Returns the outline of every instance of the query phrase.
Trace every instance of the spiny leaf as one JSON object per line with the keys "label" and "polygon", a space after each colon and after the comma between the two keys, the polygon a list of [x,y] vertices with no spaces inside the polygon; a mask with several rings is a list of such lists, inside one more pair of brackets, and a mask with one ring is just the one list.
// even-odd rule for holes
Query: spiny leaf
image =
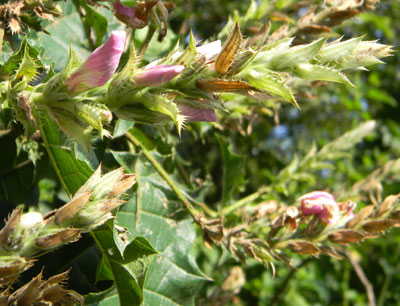
{"label": "spiny leaf", "polygon": [[23,62],[24,58],[28,58],[33,61],[37,68],[43,65],[38,58],[40,52],[30,45],[29,44],[26,37],[22,41],[20,47],[17,52],[10,57],[4,65],[0,67],[0,78],[8,77],[12,75],[21,67],[21,63]]}
{"label": "spiny leaf", "polygon": [[337,70],[325,66],[308,64],[304,63],[300,63],[302,64],[295,65],[292,69],[295,75],[303,79],[327,81],[341,83],[349,85],[355,87],[347,77],[342,73]]}
{"label": "spiny leaf", "polygon": [[318,40],[309,44],[292,47],[280,53],[276,53],[272,60],[268,64],[268,68],[274,70],[283,70],[292,67],[297,64],[307,62],[314,58],[317,54],[323,45],[326,39],[322,38]]}
{"label": "spiny leaf", "polygon": [[282,97],[286,100],[290,102],[298,108],[300,108],[296,101],[296,100],[289,88],[281,81],[271,75],[263,74],[257,72],[252,70],[247,77],[250,84],[255,87],[259,89]]}
{"label": "spiny leaf", "polygon": [[225,42],[221,52],[218,56],[215,63],[215,68],[218,73],[223,74],[227,73],[240,47],[241,42],[242,38],[239,26],[237,22],[236,22],[229,36]]}
{"label": "spiny leaf", "polygon": [[175,62],[175,64],[189,66],[193,61],[196,56],[197,53],[196,48],[196,40],[191,30],[190,33],[190,40],[188,45],[184,52],[179,57]]}
{"label": "spiny leaf", "polygon": [[317,56],[318,61],[322,63],[327,63],[335,61],[347,55],[352,52],[361,41],[363,37],[359,37],[340,42],[340,39],[334,41],[323,46],[318,53]]}

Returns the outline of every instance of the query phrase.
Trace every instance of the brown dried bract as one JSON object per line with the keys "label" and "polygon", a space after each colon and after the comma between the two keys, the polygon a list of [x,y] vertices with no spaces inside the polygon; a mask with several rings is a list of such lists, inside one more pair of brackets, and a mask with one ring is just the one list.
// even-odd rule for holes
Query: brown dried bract
{"label": "brown dried bract", "polygon": [[310,255],[317,255],[320,253],[320,249],[313,243],[306,241],[295,241],[289,243],[289,249],[293,252],[301,254]]}
{"label": "brown dried bract", "polygon": [[60,225],[67,220],[73,218],[86,204],[88,202],[92,192],[84,192],[74,199],[60,208],[56,213],[55,216],[55,224]]}
{"label": "brown dried bract", "polygon": [[363,233],[357,231],[349,230],[339,230],[329,235],[328,238],[331,242],[343,244],[353,243],[361,241],[365,238]]}
{"label": "brown dried bract", "polygon": [[360,210],[352,219],[348,221],[345,227],[348,228],[353,228],[369,216],[370,216],[374,208],[374,206],[373,205],[369,205]]}
{"label": "brown dried bract", "polygon": [[256,90],[256,89],[246,82],[238,80],[232,80],[210,79],[199,79],[197,80],[196,81],[196,87],[205,91],[210,92],[231,92],[247,90]]}
{"label": "brown dried bract", "polygon": [[7,221],[4,227],[1,229],[0,234],[0,244],[4,249],[9,250],[13,248],[18,241],[12,241],[10,238],[18,226],[19,224],[22,211],[21,209],[14,209]]}
{"label": "brown dried bract", "polygon": [[80,236],[80,230],[76,229],[66,229],[56,233],[42,237],[40,237],[35,239],[35,244],[40,248],[46,250],[54,248],[64,244],[76,241]]}
{"label": "brown dried bract", "polygon": [[400,198],[400,194],[396,194],[398,195],[391,195],[387,196],[381,204],[380,204],[375,213],[375,217],[377,218],[381,216],[390,210],[390,209]]}
{"label": "brown dried bract", "polygon": [[383,220],[371,221],[363,225],[363,229],[368,232],[370,233],[381,232],[386,230],[396,225],[399,222],[396,220],[387,219]]}
{"label": "brown dried bract", "polygon": [[226,74],[231,66],[238,51],[240,47],[242,41],[242,37],[238,23],[236,23],[231,31],[230,35],[225,42],[221,52],[218,56],[215,63],[215,69],[218,73],[222,74]]}

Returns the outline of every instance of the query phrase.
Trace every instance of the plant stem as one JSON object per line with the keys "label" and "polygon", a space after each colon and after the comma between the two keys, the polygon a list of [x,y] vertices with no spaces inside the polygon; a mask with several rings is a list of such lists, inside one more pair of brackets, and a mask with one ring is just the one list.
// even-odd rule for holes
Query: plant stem
{"label": "plant stem", "polygon": [[135,136],[129,133],[125,133],[126,136],[135,146],[140,147],[143,154],[145,158],[149,161],[159,174],[171,188],[178,198],[184,205],[188,211],[195,220],[199,220],[198,219],[200,215],[194,208],[191,203],[187,200],[178,187],[162,166],[158,162],[150,153],[141,143]]}
{"label": "plant stem", "polygon": [[141,58],[145,52],[155,32],[156,28],[152,26],[150,26],[148,30],[147,34],[138,53],[138,57]]}
{"label": "plant stem", "polygon": [[278,289],[276,290],[271,302],[269,305],[272,306],[281,304],[282,296],[291,279],[293,279],[294,274],[302,267],[312,260],[312,258],[309,258],[305,260],[295,268],[291,268],[290,272],[288,273]]}
{"label": "plant stem", "polygon": [[350,262],[354,269],[361,282],[364,286],[367,294],[368,300],[368,305],[371,306],[376,306],[376,302],[372,284],[370,283],[365,274],[361,266],[357,260],[353,257],[349,251],[345,252],[345,253]]}
{"label": "plant stem", "polygon": [[243,198],[234,203],[233,204],[222,209],[222,213],[223,215],[227,215],[240,208],[252,202],[260,197],[264,194],[269,192],[271,187],[267,186],[263,186],[265,187],[261,187],[258,191]]}

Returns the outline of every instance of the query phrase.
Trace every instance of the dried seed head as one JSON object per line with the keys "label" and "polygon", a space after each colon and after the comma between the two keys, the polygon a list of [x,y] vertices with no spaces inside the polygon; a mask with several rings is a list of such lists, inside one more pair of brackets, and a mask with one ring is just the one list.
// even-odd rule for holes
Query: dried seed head
{"label": "dried seed head", "polygon": [[384,201],[380,204],[375,213],[375,217],[377,218],[381,216],[390,210],[393,205],[400,199],[400,194],[396,194],[398,195],[390,195],[384,199]]}
{"label": "dried seed head", "polygon": [[224,291],[229,291],[234,293],[234,294],[239,292],[244,285],[246,281],[245,274],[240,266],[234,266],[231,270],[229,275],[226,279],[222,285],[221,289]]}
{"label": "dried seed head", "polygon": [[313,243],[306,241],[295,241],[289,243],[289,249],[293,252],[301,254],[310,255],[318,255],[320,252],[319,248]]}
{"label": "dried seed head", "polygon": [[368,222],[363,225],[363,229],[368,232],[370,233],[381,232],[386,230],[398,224],[398,222],[397,220],[385,219],[386,220],[382,220],[372,221]]}
{"label": "dried seed head", "polygon": [[[2,266],[0,266],[0,278],[1,280],[14,276],[18,276],[23,272],[28,269],[32,266],[34,261],[33,260],[29,261],[23,260],[25,259],[20,258],[20,259],[15,260],[5,264]],[[2,281],[0,282],[3,283]]]}
{"label": "dried seed head", "polygon": [[353,228],[357,226],[361,222],[365,219],[370,216],[374,208],[374,206],[373,205],[369,205],[360,210],[351,220],[347,222],[346,227],[347,228]]}
{"label": "dried seed head", "polygon": [[338,243],[342,244],[353,243],[361,241],[366,237],[363,236],[365,235],[360,232],[355,231],[351,230],[339,230],[329,235],[328,238],[331,242]]}
{"label": "dried seed head", "polygon": [[255,214],[257,217],[258,218],[262,218],[269,214],[276,212],[278,205],[276,201],[275,200],[271,200],[269,201],[263,202],[256,206]]}
{"label": "dried seed head", "polygon": [[391,218],[394,220],[399,220],[400,222],[400,210],[396,210],[391,213]]}

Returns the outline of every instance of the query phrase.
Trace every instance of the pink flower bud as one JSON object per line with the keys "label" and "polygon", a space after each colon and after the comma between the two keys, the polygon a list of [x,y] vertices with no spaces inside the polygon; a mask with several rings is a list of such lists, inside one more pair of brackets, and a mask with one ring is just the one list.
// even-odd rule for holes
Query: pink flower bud
{"label": "pink flower bud", "polygon": [[93,52],[87,59],[66,81],[66,83],[70,92],[75,93],[85,91],[92,88],[104,85],[110,78],[118,67],[119,61],[125,45],[126,33],[123,31],[113,31],[107,41]]}
{"label": "pink flower bud", "polygon": [[185,66],[181,65],[158,65],[160,66],[155,66],[147,68],[143,71],[134,76],[133,80],[137,86],[157,86],[161,85],[170,81],[178,75],[184,70]]}
{"label": "pink flower bud", "polygon": [[186,104],[180,104],[177,104],[181,115],[184,115],[186,118],[185,122],[216,122],[217,118],[214,110],[210,109],[202,109],[190,106]]}
{"label": "pink flower bud", "polygon": [[320,191],[315,191],[304,195],[298,199],[301,203],[301,210],[304,215],[312,215],[310,214],[318,215],[319,219],[326,223],[330,224],[335,222],[339,217],[339,207],[335,200],[335,198],[330,194],[326,192]]}

